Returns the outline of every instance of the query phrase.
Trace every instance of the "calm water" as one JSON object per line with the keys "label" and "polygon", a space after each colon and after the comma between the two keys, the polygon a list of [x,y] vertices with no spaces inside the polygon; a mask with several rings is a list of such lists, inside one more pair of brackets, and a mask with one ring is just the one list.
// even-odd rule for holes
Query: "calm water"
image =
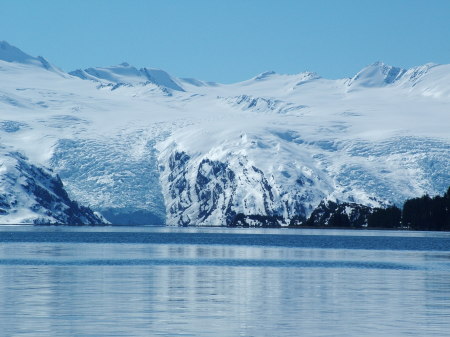
{"label": "calm water", "polygon": [[0,336],[9,336],[270,336],[450,336],[450,233],[416,233],[376,231],[219,229],[200,229],[111,227],[91,228],[9,226],[0,228]]}

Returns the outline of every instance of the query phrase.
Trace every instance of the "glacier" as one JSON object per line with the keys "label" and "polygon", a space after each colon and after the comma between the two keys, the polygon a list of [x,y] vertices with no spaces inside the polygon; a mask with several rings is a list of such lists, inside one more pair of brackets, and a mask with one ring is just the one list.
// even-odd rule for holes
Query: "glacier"
{"label": "glacier", "polygon": [[[226,84],[174,77],[161,69],[137,68],[125,63],[116,66],[82,69],[66,73],[40,57],[32,57],[5,42],[0,43],[0,145],[27,157],[33,165],[50,168],[61,179],[70,198],[102,214],[112,224],[229,226],[238,224],[243,219],[254,226],[260,221],[287,226],[295,219],[305,219],[326,203],[377,207],[403,203],[405,199],[426,194],[443,194],[450,184],[450,65],[428,64],[405,70],[376,61],[350,78],[331,80],[310,72],[289,75],[265,72],[243,82]],[[2,214],[0,223],[10,222],[11,215]],[[2,189],[12,188],[2,184]]]}

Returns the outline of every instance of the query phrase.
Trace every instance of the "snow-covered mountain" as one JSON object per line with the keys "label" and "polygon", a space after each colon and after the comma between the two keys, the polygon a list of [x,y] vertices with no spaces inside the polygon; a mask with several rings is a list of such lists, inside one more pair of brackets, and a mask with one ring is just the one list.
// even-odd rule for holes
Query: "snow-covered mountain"
{"label": "snow-covered mountain", "polygon": [[[67,74],[50,65],[45,68],[34,58],[3,42],[0,46],[9,51],[0,53],[0,143],[28,156],[31,163],[52,168],[61,178],[71,198],[101,213],[112,223],[187,225],[234,225],[243,219],[247,222],[266,221],[287,224],[292,220],[308,217],[317,207],[330,201],[348,205],[379,206],[402,203],[406,198],[422,195],[444,193],[450,184],[450,65],[429,64],[407,70],[389,66],[379,62],[370,65],[351,78],[330,81],[310,72],[290,75],[266,72],[240,83],[221,84],[191,79],[179,79],[163,71],[145,68],[138,69],[125,63],[118,66],[77,70]],[[8,215],[2,215],[0,222],[7,222]]]}
{"label": "snow-covered mountain", "polygon": [[165,71],[157,69],[151,69],[143,68],[139,70],[125,62],[116,66],[106,67],[90,68],[83,70],[78,69],[69,73],[82,79],[96,81],[111,86],[115,89],[122,85],[128,86],[145,85],[151,83],[157,86],[178,91],[184,91],[179,81],[171,76]]}
{"label": "snow-covered mountain", "polygon": [[3,148],[0,151],[0,215],[2,224],[18,224],[22,223],[45,224],[71,224],[75,225],[90,224],[104,224],[108,222],[100,215],[96,214],[87,207],[79,206],[78,203],[70,199],[59,177],[47,169],[33,165],[22,154],[15,152],[10,152]]}
{"label": "snow-covered mountain", "polygon": [[12,63],[16,63],[30,65],[38,67],[63,75],[64,73],[59,69],[50,64],[46,59],[41,56],[33,57],[25,53],[16,47],[11,45],[5,41],[0,41],[0,60]]}

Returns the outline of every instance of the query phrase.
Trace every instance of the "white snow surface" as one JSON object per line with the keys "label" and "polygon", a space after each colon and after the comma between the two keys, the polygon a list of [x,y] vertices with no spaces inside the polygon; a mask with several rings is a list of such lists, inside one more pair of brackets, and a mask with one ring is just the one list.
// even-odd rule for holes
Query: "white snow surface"
{"label": "white snow surface", "polygon": [[145,85],[151,83],[158,86],[175,90],[183,91],[179,80],[172,77],[165,71],[158,69],[151,69],[143,68],[139,70],[125,62],[117,66],[90,68],[83,70],[80,69],[70,72],[71,75],[76,76],[82,79],[98,82],[108,85],[114,89],[122,86]]}
{"label": "white snow surface", "polygon": [[125,63],[118,66],[80,70],[65,75],[54,66],[44,67],[7,44],[8,52],[1,52],[4,41],[0,46],[0,143],[26,155],[34,163],[52,168],[61,178],[71,197],[83,204],[103,213],[111,222],[180,225],[226,225],[233,214],[282,216],[284,224],[297,213],[307,217],[322,200],[350,201],[372,206],[402,203],[405,199],[428,193],[432,195],[444,192],[450,184],[450,65],[429,64],[406,70],[389,66],[379,62],[370,65],[351,78],[335,80],[324,79],[313,73],[290,75],[267,72],[240,83],[220,84],[190,79],[178,79],[161,70],[137,69]]}

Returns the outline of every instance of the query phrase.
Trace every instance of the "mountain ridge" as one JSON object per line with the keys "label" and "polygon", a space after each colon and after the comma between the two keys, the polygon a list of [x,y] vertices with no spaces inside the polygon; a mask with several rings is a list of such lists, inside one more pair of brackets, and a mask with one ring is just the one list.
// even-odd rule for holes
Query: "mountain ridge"
{"label": "mountain ridge", "polygon": [[378,62],[363,69],[351,79],[330,80],[309,72],[292,75],[264,73],[246,81],[230,84],[209,83],[193,79],[178,79],[161,70],[138,69],[126,63],[114,67],[94,68],[84,73],[87,80],[66,74],[62,76],[39,66],[0,61],[2,81],[0,85],[0,142],[28,157],[33,164],[52,168],[60,177],[70,197],[105,215],[111,223],[128,221],[132,224],[206,225],[230,225],[241,219],[275,219],[285,226],[293,219],[307,218],[320,204],[328,201],[376,207],[401,204],[404,200],[425,194],[443,194],[450,184],[450,137],[448,131],[450,95],[450,65],[429,64],[405,70]]}
{"label": "mountain ridge", "polygon": [[[208,82],[192,78],[178,78],[173,76],[161,69],[144,67],[139,69],[126,62],[123,62],[115,66],[99,67],[92,67],[84,69],[76,69],[65,73],[83,79],[101,82],[101,81],[112,82],[116,84],[144,84],[149,81],[155,84],[164,86],[170,89],[180,91],[184,90],[180,82],[184,82],[197,83],[196,86],[213,85],[221,84],[216,82]],[[404,78],[417,81],[431,69],[442,65],[433,63],[429,63],[422,65],[412,67],[408,69],[388,65],[381,61],[377,61],[363,68],[353,76],[344,78],[337,80],[348,80],[348,86],[354,85],[358,82],[363,82],[358,85],[369,86],[374,86],[378,87],[384,84],[392,84]],[[41,56],[33,57],[5,41],[0,41],[0,60],[8,62],[20,63],[36,65],[44,68],[48,70],[61,71]],[[304,81],[309,80],[319,79],[323,78],[316,73],[307,71],[294,74],[280,74],[273,71],[267,71],[259,74],[250,79],[242,82],[267,80],[274,76],[303,77]],[[376,77],[375,82],[367,82],[367,77]],[[116,76],[121,74],[126,76],[122,80]],[[236,84],[241,82],[230,83],[230,85]],[[157,80],[161,76],[163,80]]]}

